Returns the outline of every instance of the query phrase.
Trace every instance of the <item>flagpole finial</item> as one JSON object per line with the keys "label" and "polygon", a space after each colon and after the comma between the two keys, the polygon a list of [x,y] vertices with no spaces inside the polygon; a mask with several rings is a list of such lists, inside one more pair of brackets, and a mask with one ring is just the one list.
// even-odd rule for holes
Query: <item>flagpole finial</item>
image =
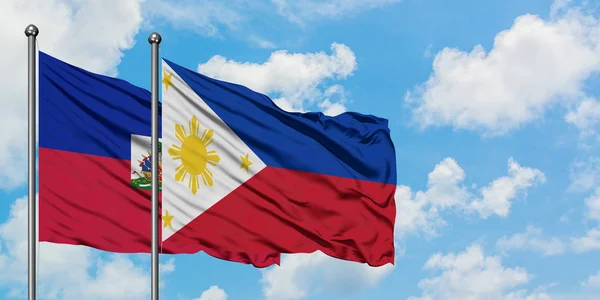
{"label": "flagpole finial", "polygon": [[151,33],[148,39],[149,43],[152,44],[160,44],[162,40],[162,39],[159,33],[154,32],[152,33]]}
{"label": "flagpole finial", "polygon": [[[37,37],[38,33],[39,35],[39,31],[38,29],[35,25],[31,24],[27,26],[24,32],[27,37],[32,36]],[[160,35],[159,38],[160,40]]]}

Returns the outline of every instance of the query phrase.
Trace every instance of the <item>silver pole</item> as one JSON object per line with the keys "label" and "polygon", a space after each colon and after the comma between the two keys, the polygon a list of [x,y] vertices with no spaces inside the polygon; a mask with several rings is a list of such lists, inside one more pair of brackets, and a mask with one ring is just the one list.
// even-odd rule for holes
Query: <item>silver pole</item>
{"label": "silver pole", "polygon": [[158,241],[159,237],[158,230],[159,225],[158,220],[159,216],[158,209],[158,156],[159,158],[158,149],[158,100],[159,74],[158,70],[159,58],[159,45],[162,39],[158,33],[151,33],[148,40],[151,45],[151,109],[151,155],[151,163],[152,167],[151,180],[152,188],[151,199],[152,206],[151,213],[152,223],[151,235],[152,233],[151,252],[151,300],[159,300],[159,264]]}
{"label": "silver pole", "polygon": [[36,40],[39,30],[34,24],[26,26],[25,33],[28,39],[28,300],[36,300],[36,265],[37,225],[36,218],[37,214],[36,197],[36,142],[37,130],[36,109],[37,103],[36,94],[37,90],[36,81],[37,64],[36,57],[37,53],[36,44]]}

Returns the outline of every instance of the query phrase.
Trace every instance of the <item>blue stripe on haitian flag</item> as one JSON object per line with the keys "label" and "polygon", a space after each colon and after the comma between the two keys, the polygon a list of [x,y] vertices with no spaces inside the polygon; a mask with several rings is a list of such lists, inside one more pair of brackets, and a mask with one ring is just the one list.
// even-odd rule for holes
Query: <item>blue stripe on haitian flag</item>
{"label": "blue stripe on haitian flag", "polygon": [[131,160],[131,134],[151,136],[151,93],[144,89],[133,85],[123,80],[96,74],[63,62],[43,52],[39,52],[39,146],[47,148],[127,160]]}
{"label": "blue stripe on haitian flag", "polygon": [[165,59],[169,65],[212,109],[268,166],[383,183],[396,184],[396,167],[394,146],[391,140],[388,120],[372,116],[349,112],[332,117],[319,113],[291,113],[282,110],[265,95],[255,92],[243,86],[210,78],[185,68]]}

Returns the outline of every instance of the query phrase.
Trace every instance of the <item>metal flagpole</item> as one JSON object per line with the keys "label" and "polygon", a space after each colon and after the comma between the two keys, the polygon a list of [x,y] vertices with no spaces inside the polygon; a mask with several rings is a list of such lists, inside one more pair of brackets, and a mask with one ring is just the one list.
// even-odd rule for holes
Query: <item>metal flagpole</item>
{"label": "metal flagpole", "polygon": [[148,40],[151,45],[151,124],[151,163],[152,167],[151,174],[151,201],[152,205],[151,214],[152,222],[151,220],[152,227],[151,232],[152,236],[151,247],[151,300],[159,300],[159,264],[158,241],[159,237],[158,232],[158,220],[159,216],[158,211],[158,160],[159,156],[158,151],[158,91],[159,84],[158,81],[159,75],[158,71],[159,57],[159,45],[162,39],[158,33],[151,33]]}
{"label": "metal flagpole", "polygon": [[36,94],[37,90],[36,81],[37,64],[36,57],[37,53],[36,44],[36,40],[39,30],[34,24],[26,26],[25,33],[28,39],[28,300],[36,300],[36,273],[37,259],[36,254],[37,234],[37,224],[36,219],[37,215],[36,196],[36,142],[37,130],[36,109],[37,103]]}

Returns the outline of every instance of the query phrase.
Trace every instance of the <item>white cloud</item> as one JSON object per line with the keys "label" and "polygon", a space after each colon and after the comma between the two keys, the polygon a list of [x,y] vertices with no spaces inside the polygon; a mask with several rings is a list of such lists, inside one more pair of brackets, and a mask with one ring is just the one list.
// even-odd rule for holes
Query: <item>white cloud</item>
{"label": "white cloud", "polygon": [[585,161],[579,161],[574,163],[571,167],[570,174],[571,184],[568,189],[571,191],[584,192],[591,190],[600,185],[600,157],[590,157]]}
{"label": "white cloud", "polygon": [[338,102],[339,103],[331,103],[329,99],[325,99],[323,102],[319,103],[318,107],[319,107],[322,112],[326,115],[331,116],[335,116],[340,114],[346,112],[346,107],[342,104]]}
{"label": "white cloud", "polygon": [[446,224],[439,214],[445,210],[453,210],[467,214],[476,213],[482,218],[486,218],[493,214],[502,217],[508,216],[512,203],[519,194],[526,195],[525,191],[536,184],[544,181],[544,174],[539,170],[521,166],[511,157],[508,161],[508,176],[499,177],[478,191],[473,190],[464,184],[466,174],[454,159],[446,158],[440,162],[428,176],[427,190],[413,193],[409,187],[405,186],[398,187],[396,194],[397,213],[396,222],[396,235],[400,237],[404,235],[421,231],[427,235],[436,235],[436,229]]}
{"label": "white cloud", "polygon": [[592,289],[599,289],[600,291],[600,271],[597,272],[597,273],[588,277],[587,280],[581,283],[582,287]]}
{"label": "white cloud", "polygon": [[596,135],[597,129],[600,124],[600,102],[595,99],[587,98],[577,105],[575,109],[566,114],[565,119],[567,122],[572,124],[577,127],[580,131],[583,137],[593,137]]}
{"label": "white cloud", "polygon": [[587,216],[591,219],[600,222],[600,187],[596,188],[595,192],[585,199],[585,203],[587,210]]}
{"label": "white cloud", "polygon": [[[586,293],[580,292],[578,293],[552,293],[550,294],[550,298],[546,298],[546,299],[557,300],[597,300],[600,296],[596,293]],[[528,300],[530,299],[526,299],[524,300]],[[534,299],[532,300],[536,300],[538,299]]]}
{"label": "white cloud", "polygon": [[398,186],[396,192],[395,196],[397,208],[396,219],[396,227],[395,234],[398,239],[400,239],[407,235],[422,232],[428,236],[436,236],[438,228],[443,226],[447,223],[441,218],[437,207],[431,205],[428,198],[423,196],[423,192],[419,191],[416,195],[422,196],[414,196],[409,186]]}
{"label": "white cloud", "polygon": [[273,49],[277,47],[274,43],[270,41],[255,35],[252,35],[248,38],[250,42],[251,42],[258,46],[259,48],[268,49]]}
{"label": "white cloud", "polygon": [[517,287],[527,284],[533,276],[521,267],[510,268],[503,266],[500,256],[486,256],[479,244],[473,244],[464,251],[457,254],[453,253],[445,254],[438,253],[431,256],[424,265],[424,269],[440,272],[436,276],[423,279],[419,283],[419,287],[423,292],[420,298],[412,297],[413,300],[422,299],[444,299],[448,300],[479,299],[491,300],[500,299],[551,299],[545,293],[537,292],[530,294],[523,290],[513,291]]}
{"label": "white cloud", "polygon": [[26,120],[27,99],[26,52],[27,42],[23,31],[30,22],[37,25],[40,30],[38,41],[40,50],[94,72],[115,75],[117,66],[123,55],[123,51],[132,47],[141,22],[141,0],[123,1],[119,0],[85,1],[55,0],[35,0],[29,1],[5,0],[0,11],[0,38],[4,45],[12,45],[3,49],[0,58],[0,69],[4,70],[0,84],[3,95],[0,99],[0,128],[12,128],[0,131],[0,188],[12,188],[25,182],[26,140],[27,133]]}
{"label": "white cloud", "polygon": [[367,265],[334,259],[318,251],[311,254],[284,255],[281,262],[281,266],[276,266],[262,271],[261,283],[263,287],[263,294],[267,300],[289,300],[302,299],[311,294],[325,292],[344,294],[357,292],[364,289],[373,287],[394,269],[393,265],[389,264],[379,267],[371,267]]}
{"label": "white cloud", "polygon": [[[82,284],[79,290],[66,286],[62,288],[62,295],[62,299],[140,299],[148,297],[149,283],[149,278],[144,270],[140,267],[135,265],[130,259],[115,254],[109,261],[104,261],[99,258],[96,266],[98,270],[96,274],[87,274],[85,281],[70,281],[65,283],[70,284],[75,284],[75,282]],[[86,269],[81,269],[82,273],[88,273]],[[68,266],[69,262],[64,265]]]}
{"label": "white cloud", "polygon": [[431,204],[436,207],[445,208],[455,206],[463,206],[467,200],[468,202],[469,194],[468,189],[460,184],[464,181],[466,175],[464,171],[453,158],[447,158],[438,164],[437,164],[432,172],[428,174],[428,189],[425,194]]}
{"label": "white cloud", "polygon": [[322,102],[318,103],[318,108],[326,115],[331,116],[335,116],[340,114],[346,112],[345,102],[347,102],[346,98],[346,94],[343,86],[338,84],[329,87],[325,90],[324,95],[325,99]]}
{"label": "white cloud", "polygon": [[300,24],[304,24],[305,21],[314,20],[320,18],[338,18],[342,16],[355,13],[359,11],[377,8],[401,1],[399,0],[306,0],[302,1],[288,0],[271,0],[276,6],[280,14],[288,18],[293,22]]}
{"label": "white cloud", "polygon": [[396,235],[399,239],[408,234],[415,233],[421,231],[427,235],[434,236],[438,227],[445,225],[445,221],[440,217],[439,212],[442,210],[451,208],[464,207],[471,195],[468,190],[462,183],[465,178],[465,172],[453,158],[446,158],[434,167],[433,171],[428,174],[427,190],[423,191],[412,192],[410,187],[406,186],[398,186],[396,193],[396,205],[397,209],[396,222]]}
{"label": "white cloud", "polygon": [[[319,19],[340,18],[344,16],[379,7],[401,1],[397,0],[309,0],[302,1],[272,0],[267,2],[239,0],[220,1],[216,0],[145,0],[143,7],[144,15],[148,20],[145,25],[151,27],[157,22],[165,21],[177,29],[187,29],[206,36],[219,36],[227,30],[236,31],[245,35],[245,39],[262,48],[269,49],[276,47],[273,43],[250,33],[247,24],[267,20],[276,22],[273,17],[282,16],[299,25],[307,25],[306,21],[313,21]],[[260,15],[259,19],[253,16]]]}
{"label": "white cloud", "polygon": [[227,300],[227,295],[225,291],[217,286],[211,286],[211,287],[203,292],[199,298],[195,298],[194,300]]}
{"label": "white cloud", "polygon": [[429,44],[431,45],[428,45],[424,51],[423,56],[426,58],[428,58],[432,56],[433,55],[432,50],[433,48],[433,44]]}
{"label": "white cloud", "polygon": [[[426,83],[418,86],[406,95],[405,100],[413,106],[414,120],[423,128],[430,126],[451,125],[455,128],[479,131],[487,135],[505,134],[534,120],[542,118],[546,110],[555,104],[574,103],[584,98],[583,83],[594,73],[600,71],[600,22],[595,18],[576,9],[559,5],[554,7],[554,13],[548,21],[529,14],[517,17],[512,27],[497,34],[492,49],[487,53],[481,45],[476,45],[470,53],[453,48],[445,48],[437,54],[433,63],[433,71]],[[567,118],[580,125],[589,124],[589,113],[580,113]],[[591,106],[589,102],[583,106]]]}
{"label": "white cloud", "polygon": [[213,36],[222,37],[227,35],[236,37],[247,41],[262,49],[273,49],[277,46],[271,41],[253,32],[253,26],[247,26],[266,21],[269,26],[280,21],[281,16],[298,25],[304,26],[308,20],[339,18],[351,14],[380,7],[401,0],[312,0],[296,1],[282,0],[260,1],[234,0],[223,1],[215,0],[146,0],[143,6],[144,16],[147,20],[144,24],[146,28],[151,28],[160,22],[165,21],[176,29],[186,29],[205,36]]}
{"label": "white cloud", "polygon": [[[335,114],[343,110],[343,90],[339,85],[324,86],[323,81],[344,79],[351,75],[357,69],[356,57],[350,48],[342,44],[334,43],[330,46],[332,53],[329,55],[323,52],[311,53],[291,53],[282,50],[273,52],[266,62],[261,64],[255,63],[243,63],[230,60],[218,55],[214,56],[205,63],[199,65],[198,71],[210,77],[244,85],[258,92],[271,95],[276,103],[282,108],[291,111],[303,111],[305,105],[313,105],[318,99],[324,108]],[[337,101],[332,100],[333,96],[342,99]],[[320,88],[325,88],[324,93]]]}
{"label": "white cloud", "polygon": [[571,238],[571,245],[574,252],[579,253],[597,250],[600,250],[600,228],[593,228],[588,231],[584,237]]}
{"label": "white cloud", "polygon": [[[600,188],[597,186],[600,185],[600,158],[596,157],[591,157],[586,161],[577,162],[572,166],[570,175],[571,179],[570,191],[585,192],[592,191],[584,200],[585,210],[585,216],[590,220],[600,223]],[[578,253],[591,251],[600,250],[600,228],[592,228],[586,232],[585,236],[571,238],[571,246],[574,252]]]}
{"label": "white cloud", "polygon": [[565,252],[566,248],[565,244],[559,239],[554,237],[550,238],[544,237],[541,229],[534,226],[528,226],[525,232],[521,233],[517,233],[509,237],[504,236],[497,241],[496,245],[501,251],[506,252],[516,250],[527,250],[541,253],[544,256],[551,256],[561,254]]}
{"label": "white cloud", "polygon": [[[520,290],[518,291],[509,293],[502,298],[502,300],[560,300],[556,298],[554,296],[543,291],[537,292],[535,291],[531,293],[529,293],[525,290]],[[583,300],[585,299],[579,298],[579,300]],[[572,298],[566,298],[569,299],[574,299]]]}
{"label": "white cloud", "polygon": [[572,0],[555,0],[552,4],[550,10],[550,15],[554,17],[563,12],[566,10],[568,10],[572,3]]}
{"label": "white cloud", "polygon": [[175,271],[175,263],[174,265],[175,259],[173,258],[171,258],[165,262],[160,264],[159,269],[160,272],[166,274],[171,273]]}
{"label": "white cloud", "polygon": [[143,7],[144,11],[144,15],[153,21],[168,21],[174,28],[181,29],[189,29],[197,33],[208,36],[219,35],[219,26],[225,26],[230,29],[238,28],[245,20],[242,13],[238,8],[239,1],[227,1],[227,2],[208,0],[182,0],[176,1],[154,0],[147,0]]}
{"label": "white cloud", "polygon": [[[100,252],[87,247],[46,243],[41,243],[39,247],[39,276],[38,287],[41,297],[45,298],[74,299],[145,299],[149,298],[150,284],[148,268],[136,265],[130,256],[114,254],[103,257]],[[0,283],[0,287],[8,288],[11,295],[24,295],[27,284],[27,198],[19,198],[11,205],[9,219],[0,226]],[[160,266],[162,277],[174,270],[173,260],[169,260],[166,264]]]}
{"label": "white cloud", "polygon": [[491,215],[494,214],[504,217],[508,216],[511,205],[510,201],[516,197],[518,192],[524,192],[529,188],[539,183],[545,183],[545,176],[540,170],[520,166],[513,158],[509,158],[508,167],[509,176],[500,177],[481,190],[482,197],[470,203],[470,209],[478,212],[482,218],[486,218]]}

